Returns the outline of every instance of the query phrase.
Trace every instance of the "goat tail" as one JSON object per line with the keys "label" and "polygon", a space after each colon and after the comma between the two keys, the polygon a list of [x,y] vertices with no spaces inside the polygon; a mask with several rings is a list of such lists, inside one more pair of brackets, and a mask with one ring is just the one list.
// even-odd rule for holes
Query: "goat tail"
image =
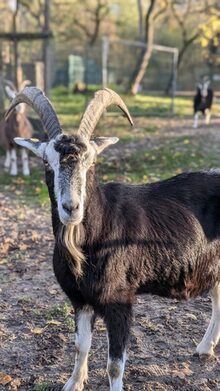
{"label": "goat tail", "polygon": [[67,226],[62,225],[59,231],[59,241],[62,247],[67,250],[68,254],[67,258],[69,266],[72,272],[76,278],[80,278],[83,274],[83,270],[82,266],[85,261],[85,255],[83,254],[81,246],[84,240],[84,230],[81,224],[75,226],[71,224],[65,225]]}

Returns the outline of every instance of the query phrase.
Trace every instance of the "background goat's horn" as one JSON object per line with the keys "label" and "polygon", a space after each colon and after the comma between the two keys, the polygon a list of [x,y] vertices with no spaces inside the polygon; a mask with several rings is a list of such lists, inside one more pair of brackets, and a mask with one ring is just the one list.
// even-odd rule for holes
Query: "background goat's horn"
{"label": "background goat's horn", "polygon": [[9,80],[5,79],[3,79],[3,83],[5,86],[9,86],[12,90],[17,91],[15,86],[13,82]]}
{"label": "background goat's horn", "polygon": [[48,134],[49,139],[55,138],[57,135],[62,133],[62,129],[56,114],[48,98],[44,94],[41,90],[35,87],[24,87],[23,91],[19,92],[16,96],[12,101],[10,106],[5,115],[6,120],[13,109],[20,103],[25,103],[32,107],[39,116]]}
{"label": "background goat's horn", "polygon": [[124,113],[128,119],[131,125],[133,125],[133,121],[125,104],[118,94],[111,89],[105,88],[104,90],[100,90],[96,92],[94,97],[88,106],[83,116],[78,130],[78,134],[85,137],[85,138],[90,139],[91,136],[102,114],[108,106],[113,105],[117,105]]}

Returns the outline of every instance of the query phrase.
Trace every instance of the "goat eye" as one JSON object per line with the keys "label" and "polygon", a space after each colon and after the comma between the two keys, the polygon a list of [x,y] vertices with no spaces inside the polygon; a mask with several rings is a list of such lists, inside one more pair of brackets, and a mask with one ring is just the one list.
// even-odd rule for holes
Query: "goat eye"
{"label": "goat eye", "polygon": [[47,160],[42,161],[44,162],[44,166],[47,168],[50,168],[50,165]]}

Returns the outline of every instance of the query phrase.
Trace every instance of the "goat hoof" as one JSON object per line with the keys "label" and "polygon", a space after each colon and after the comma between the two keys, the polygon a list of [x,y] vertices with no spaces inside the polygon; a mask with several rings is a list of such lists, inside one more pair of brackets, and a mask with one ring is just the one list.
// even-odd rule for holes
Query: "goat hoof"
{"label": "goat hoof", "polygon": [[204,346],[203,344],[203,346],[199,344],[196,349],[196,353],[200,356],[205,356],[209,357],[214,356],[214,351],[213,347]]}
{"label": "goat hoof", "polygon": [[84,384],[86,381],[86,379],[84,380],[81,379],[77,381],[75,381],[73,377],[70,377],[66,384],[64,386],[62,390],[63,391],[83,391],[84,385]]}

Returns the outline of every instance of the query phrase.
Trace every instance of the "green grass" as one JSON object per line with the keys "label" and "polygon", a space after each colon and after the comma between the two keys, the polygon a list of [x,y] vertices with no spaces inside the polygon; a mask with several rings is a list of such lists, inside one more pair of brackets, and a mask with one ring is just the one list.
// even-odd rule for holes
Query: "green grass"
{"label": "green grass", "polygon": [[42,382],[44,383],[39,384],[34,387],[33,391],[49,391],[51,388],[52,384],[47,382]]}
{"label": "green grass", "polygon": [[215,152],[209,148],[195,137],[186,138],[180,137],[167,141],[163,145],[147,151],[146,149],[132,153],[128,158],[121,158],[119,162],[117,159],[109,161],[107,158],[100,158],[100,163],[97,167],[97,171],[100,179],[104,182],[110,180],[117,180],[132,183],[146,183],[167,178],[187,170],[191,170],[208,169],[214,167],[218,167],[220,163],[218,151]]}
{"label": "green grass", "polygon": [[0,176],[0,188],[3,188],[4,191],[9,192],[15,196],[22,203],[38,203],[42,205],[48,205],[49,203],[48,193],[46,185],[44,179],[43,171],[38,168],[32,168],[30,176],[26,177],[19,175],[15,177],[10,176],[9,173],[2,173]]}
{"label": "green grass", "polygon": [[[66,90],[59,87],[53,90],[51,95],[51,99],[54,105],[58,115],[64,127],[77,127],[81,116],[90,100],[93,95],[93,91],[87,95],[73,94],[69,94]],[[139,94],[135,96],[133,96],[126,94],[120,94],[120,95],[127,105],[129,110],[132,115],[166,117],[171,115],[171,98],[164,96],[148,96]],[[176,97],[175,102],[175,116],[180,117],[192,116],[193,108],[192,98],[188,97]],[[213,115],[217,115],[219,113],[220,105],[219,103],[214,103],[213,108]],[[117,113],[118,109],[114,107],[108,109],[108,113]]]}

